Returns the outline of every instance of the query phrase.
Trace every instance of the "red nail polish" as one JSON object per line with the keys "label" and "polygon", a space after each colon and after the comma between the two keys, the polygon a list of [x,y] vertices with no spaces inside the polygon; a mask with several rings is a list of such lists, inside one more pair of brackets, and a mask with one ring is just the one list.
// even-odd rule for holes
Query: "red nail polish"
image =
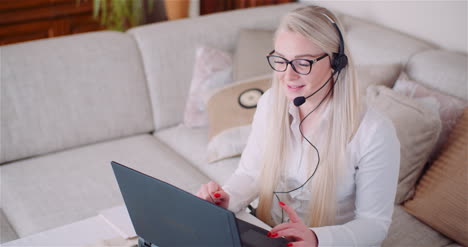
{"label": "red nail polish", "polygon": [[291,243],[287,243],[287,246],[291,247],[292,245],[293,247],[293,243],[289,242]]}
{"label": "red nail polish", "polygon": [[273,237],[277,237],[278,235],[278,233],[274,233],[270,236]]}
{"label": "red nail polish", "polygon": [[214,193],[215,198],[218,198],[222,195],[220,193]]}
{"label": "red nail polish", "polygon": [[279,204],[282,206],[286,206],[284,205],[286,204],[281,201],[279,201]]}
{"label": "red nail polish", "polygon": [[271,235],[271,232],[268,232],[267,235],[269,237],[271,237],[272,233]]}

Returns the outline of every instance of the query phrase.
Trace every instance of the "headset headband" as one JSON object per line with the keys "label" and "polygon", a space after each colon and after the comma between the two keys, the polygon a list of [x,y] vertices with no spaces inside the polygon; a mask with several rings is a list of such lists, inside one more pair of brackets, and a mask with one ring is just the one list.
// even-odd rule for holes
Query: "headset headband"
{"label": "headset headband", "polygon": [[326,14],[324,13],[320,13],[330,21],[337,31],[340,41],[338,53],[334,53],[333,58],[332,65],[331,63],[332,68],[336,71],[338,71],[342,69],[347,65],[348,61],[346,54],[344,52],[344,40],[341,32],[338,26],[335,21]]}

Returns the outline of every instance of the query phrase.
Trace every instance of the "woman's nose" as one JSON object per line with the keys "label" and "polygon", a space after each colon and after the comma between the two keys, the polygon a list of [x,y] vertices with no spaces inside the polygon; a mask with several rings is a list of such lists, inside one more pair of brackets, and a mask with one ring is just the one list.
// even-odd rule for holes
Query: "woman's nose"
{"label": "woman's nose", "polygon": [[290,63],[287,67],[286,71],[284,71],[285,75],[286,78],[290,80],[299,78],[300,75],[294,70],[291,64]]}

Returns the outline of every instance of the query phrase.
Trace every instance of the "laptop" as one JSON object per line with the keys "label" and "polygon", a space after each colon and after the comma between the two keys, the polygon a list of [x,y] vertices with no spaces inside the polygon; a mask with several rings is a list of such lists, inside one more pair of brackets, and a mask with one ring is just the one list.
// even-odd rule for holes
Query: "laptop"
{"label": "laptop", "polygon": [[160,180],[113,161],[111,164],[135,231],[139,237],[139,247],[150,247],[155,246],[159,247],[186,246],[241,247],[285,246],[289,242],[283,238],[267,238],[267,230],[236,218],[234,213],[200,198],[192,194]]}

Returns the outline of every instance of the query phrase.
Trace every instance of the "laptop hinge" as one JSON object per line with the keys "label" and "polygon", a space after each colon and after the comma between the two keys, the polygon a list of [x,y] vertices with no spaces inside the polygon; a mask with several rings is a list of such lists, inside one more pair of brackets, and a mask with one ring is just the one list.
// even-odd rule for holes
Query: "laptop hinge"
{"label": "laptop hinge", "polygon": [[154,247],[157,245],[153,245],[151,242],[147,241],[140,237],[138,240],[138,247]]}

